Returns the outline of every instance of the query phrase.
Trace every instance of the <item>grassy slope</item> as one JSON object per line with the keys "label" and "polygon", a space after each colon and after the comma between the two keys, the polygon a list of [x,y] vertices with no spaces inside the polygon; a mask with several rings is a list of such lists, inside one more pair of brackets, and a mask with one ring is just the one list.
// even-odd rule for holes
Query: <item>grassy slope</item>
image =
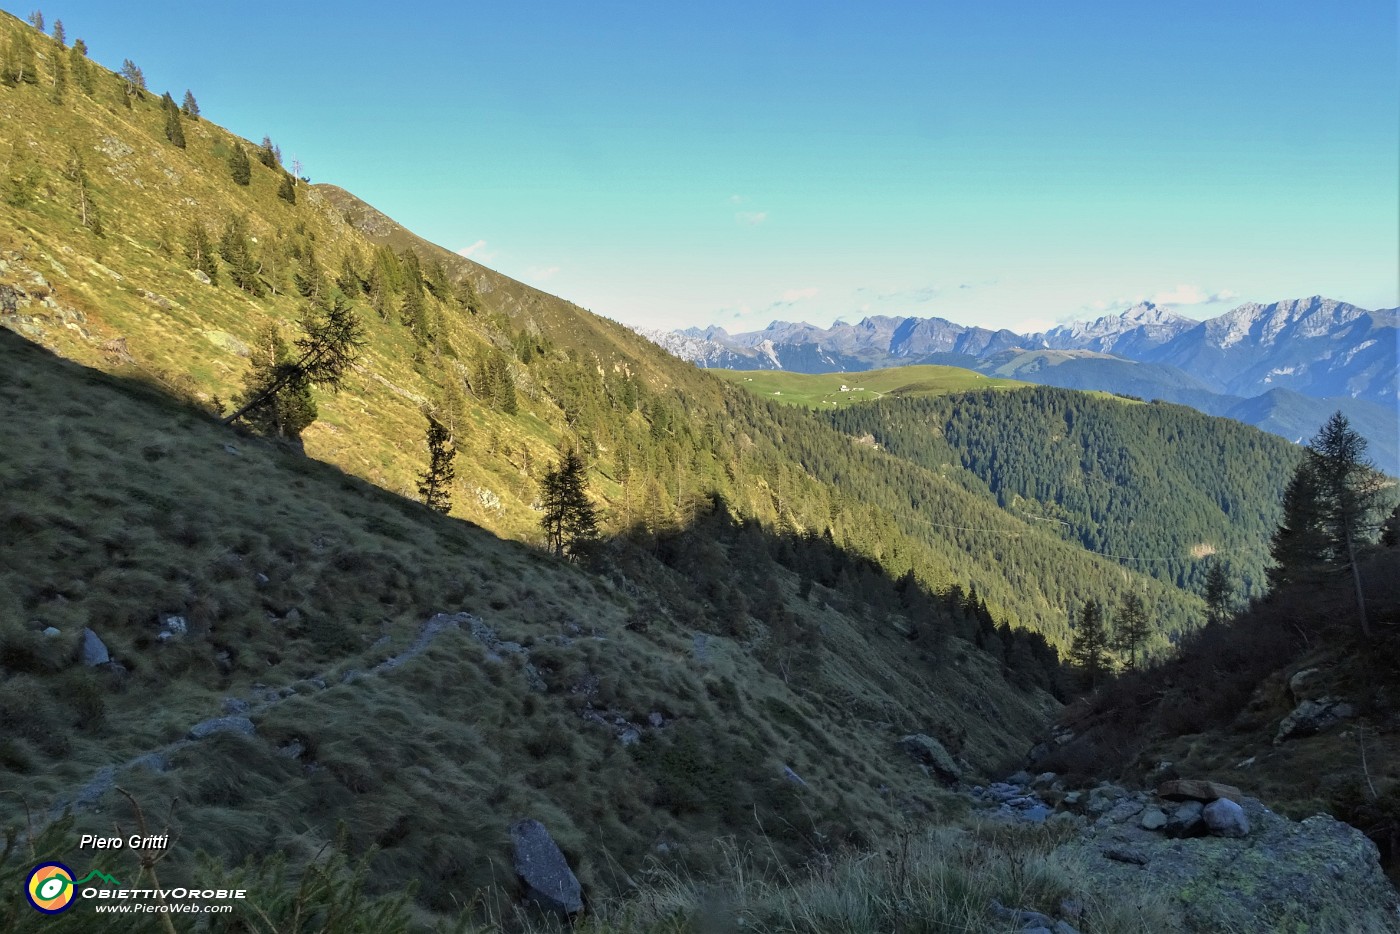
{"label": "grassy slope", "polygon": [[[162,116],[153,95],[126,110],[119,80],[101,70],[93,97],[71,87],[62,106],[54,106],[44,85],[0,89],[0,157],[10,178],[32,172],[38,180],[35,200],[23,207],[0,203],[0,284],[13,283],[32,297],[9,325],[70,357],[111,371],[156,380],[198,398],[232,397],[249,365],[238,349],[271,321],[293,337],[302,300],[287,295],[291,269],[264,278],[281,283],[279,294],[255,300],[230,286],[227,269],[216,288],[201,284],[186,269],[183,230],[196,219],[216,234],[229,216],[244,214],[268,261],[286,266],[285,250],[314,244],[320,264],[333,274],[343,257],[388,243],[444,265],[453,278],[471,277],[482,295],[484,314],[473,317],[431,298],[447,350],[422,355],[399,320],[363,312],[370,340],[357,369],[340,395],[319,394],[321,417],[304,434],[308,454],[396,493],[411,496],[424,458],[422,406],[440,407],[479,350],[505,350],[519,334],[534,334],[553,348],[543,366],[510,362],[520,389],[520,415],[510,417],[469,397],[456,431],[460,450],[453,513],[511,538],[537,540],[538,467],[551,461],[559,443],[581,431],[545,384],[550,371],[611,387],[628,374],[685,420],[685,432],[703,450],[677,481],[676,460],[693,458],[693,448],[665,448],[675,436],[638,411],[614,416],[597,451],[593,485],[618,529],[650,487],[660,490],[663,509],[684,510],[676,495],[720,491],[747,514],[817,530],[833,522],[839,544],[853,544],[903,495],[878,458],[859,457],[822,472],[787,451],[793,432],[760,409],[734,419],[738,390],[665,354],[627,329],[509,279],[422,240],[335,186],[302,187],[295,207],[276,199],[277,173],[253,161],[252,185],[243,189],[230,181],[225,156],[239,140],[208,121],[186,122],[187,150],[176,149],[164,139]],[[1062,639],[1066,590],[1120,588],[1113,566],[1078,555],[1022,522],[999,534],[1002,544],[1028,536],[1055,552],[1059,571],[1043,581],[1007,573],[990,548],[944,525],[1003,526],[990,497],[969,498],[956,478],[928,472],[900,479],[951,495],[963,521],[930,526],[921,514],[888,532],[896,538],[860,546],[915,564],[923,578],[941,586],[976,581],[994,613]],[[78,223],[76,186],[60,170],[75,151],[83,157],[107,230],[101,238]],[[617,482],[622,444],[656,446],[639,468],[635,494]],[[839,453],[845,443],[827,429],[802,428],[822,434],[814,449]],[[1182,621],[1195,614],[1189,598],[1164,596]],[[42,69],[49,68],[57,46],[35,36]],[[0,16],[0,33],[27,28]]]}
{"label": "grassy slope", "polygon": [[876,399],[888,394],[944,394],[992,388],[998,389],[1027,385],[1016,381],[987,377],[975,372],[955,367],[920,365],[854,373],[808,374],[772,371],[711,370],[715,375],[761,396],[772,397],[775,401],[812,408],[838,407]]}
{"label": "grassy slope", "polygon": [[[0,686],[3,768],[24,796],[4,798],[6,822],[70,796],[98,770],[180,739],[194,722],[220,714],[222,697],[246,697],[256,686],[299,685],[298,694],[255,716],[257,737],[221,736],[173,753],[169,771],[126,770],[116,776],[153,813],[175,800],[176,856],[161,868],[169,880],[187,876],[196,849],[231,863],[282,849],[307,859],[347,821],[352,851],[379,845],[373,871],[380,890],[418,881],[422,909],[447,913],[510,875],[505,829],[520,814],[545,819],[590,888],[618,888],[660,841],[702,872],[715,868],[715,838],[726,834],[794,858],[816,845],[863,841],[915,814],[945,814],[956,805],[893,746],[901,731],[964,728],[965,756],[986,768],[1017,751],[1048,709],[1046,698],[1009,689],[983,655],[956,641],[937,672],[917,660],[901,634],[837,612],[834,599],[798,601],[792,576],[777,572],[770,582],[803,626],[820,626],[827,648],[819,669],[789,687],[735,640],[711,636],[708,663],[696,662],[691,632],[656,609],[667,601],[643,585],[615,586],[265,442],[231,437],[201,414],[141,384],[83,369],[0,330],[0,485],[5,491],[0,520],[0,656],[11,674]],[[469,610],[530,651],[549,688],[532,692],[518,664],[493,662],[466,634],[444,634],[426,653],[397,670],[341,685],[338,673],[367,668],[410,642],[422,620],[438,610]],[[581,720],[579,687],[596,678],[595,703],[643,724],[652,710],[668,721],[629,749],[610,730]],[[81,627],[93,626],[131,673],[123,678],[102,677],[73,663]],[[85,833],[130,823],[124,806],[110,792],[78,818]],[[169,645],[155,640],[159,612],[186,613],[191,634]],[[308,750],[300,760],[279,757],[276,748],[295,739]],[[625,627],[641,613],[651,614],[646,633]],[[803,775],[805,788],[783,779],[784,764]],[[318,692],[304,680],[321,675],[331,686]]]}

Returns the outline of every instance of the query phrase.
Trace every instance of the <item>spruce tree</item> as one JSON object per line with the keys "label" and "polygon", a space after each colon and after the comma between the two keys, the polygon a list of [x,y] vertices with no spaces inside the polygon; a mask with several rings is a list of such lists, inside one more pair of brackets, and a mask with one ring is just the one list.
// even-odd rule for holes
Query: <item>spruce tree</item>
{"label": "spruce tree", "polygon": [[450,446],[451,439],[448,430],[432,416],[427,415],[428,425],[426,440],[429,452],[429,465],[419,476],[418,492],[423,504],[446,515],[451,509],[450,490],[455,477],[453,462],[456,453],[455,448]]}
{"label": "spruce tree", "polygon": [[28,22],[37,30],[41,33],[45,31],[45,21],[43,13],[39,10],[35,10],[28,16]]}
{"label": "spruce tree", "polygon": [[1207,624],[1223,623],[1229,616],[1232,599],[1232,586],[1225,565],[1218,557],[1211,561],[1206,577],[1203,596],[1207,606]]}
{"label": "spruce tree", "polygon": [[200,110],[194,95],[188,88],[185,92],[181,108],[181,111],[183,115],[192,119],[198,119],[200,115]]}
{"label": "spruce tree", "polygon": [[1139,653],[1143,648],[1151,632],[1146,610],[1141,595],[1129,590],[1123,597],[1115,619],[1116,648],[1127,655],[1127,667],[1129,671],[1137,670]]}
{"label": "spruce tree", "polygon": [[583,556],[597,537],[598,529],[596,510],[587,495],[586,467],[577,449],[571,446],[563,451],[560,462],[548,470],[541,482],[543,516],[541,520],[549,550],[559,557],[577,558]]}
{"label": "spruce tree", "polygon": [[1085,677],[1090,689],[1097,687],[1100,680],[1109,669],[1108,640],[1102,605],[1096,600],[1089,600],[1083,606],[1078,625],[1075,630],[1069,654],[1070,659]]}
{"label": "spruce tree", "polygon": [[289,174],[283,174],[279,188],[277,193],[278,197],[290,204],[295,206],[296,200],[296,192],[292,176]]}
{"label": "spruce tree", "polygon": [[281,162],[281,156],[280,149],[276,147],[268,136],[264,136],[260,147],[257,154],[258,160],[268,168],[275,169],[279,167]]}
{"label": "spruce tree", "polygon": [[86,94],[90,96],[94,93],[95,88],[91,65],[87,57],[87,47],[83,39],[78,38],[69,51],[69,63],[74,83]]}
{"label": "spruce tree", "polygon": [[165,123],[164,130],[168,140],[177,147],[182,149],[186,148],[186,142],[179,110],[168,92],[163,95],[162,104],[165,114]]}
{"label": "spruce tree", "polygon": [[62,20],[58,19],[53,23],[52,30],[52,36],[60,49],[64,48],[66,43],[66,32]]}
{"label": "spruce tree", "polygon": [[251,166],[246,152],[240,144],[235,144],[233,151],[230,156],[228,163],[232,178],[238,185],[249,186],[251,178]]}

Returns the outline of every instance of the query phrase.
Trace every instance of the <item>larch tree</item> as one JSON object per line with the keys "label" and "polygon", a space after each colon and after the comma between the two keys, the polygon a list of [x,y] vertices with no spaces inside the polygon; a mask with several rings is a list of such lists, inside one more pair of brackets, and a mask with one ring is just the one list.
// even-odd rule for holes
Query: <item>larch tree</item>
{"label": "larch tree", "polygon": [[546,472],[541,483],[541,498],[543,513],[541,520],[549,550],[559,557],[579,558],[585,554],[598,535],[598,523],[596,510],[587,494],[586,465],[576,447],[569,446],[562,453],[561,460]]}
{"label": "larch tree", "polygon": [[319,386],[334,392],[340,389],[365,341],[361,323],[352,308],[337,297],[325,308],[311,308],[303,320],[304,336],[295,342],[299,355],[276,364],[269,373],[270,378],[258,383],[258,391],[246,394],[235,411],[222,420],[226,425],[249,416],[261,407],[272,405],[279,392],[288,388],[297,389],[304,384]]}
{"label": "larch tree", "polygon": [[200,109],[193,93],[188,88],[185,92],[181,107],[181,111],[183,115],[189,118],[198,120],[200,113]]}
{"label": "larch tree", "polygon": [[1211,561],[1206,577],[1203,596],[1207,607],[1207,624],[1215,624],[1223,622],[1229,617],[1233,601],[1233,586],[1224,563],[1217,558]]}
{"label": "larch tree", "polygon": [[52,34],[53,38],[60,48],[66,47],[66,32],[62,20],[59,19],[54,21],[52,28]]}
{"label": "larch tree", "polygon": [[429,454],[429,465],[419,476],[418,494],[423,503],[438,512],[446,514],[451,510],[451,486],[456,477],[453,462],[456,454],[448,429],[432,416],[427,415],[428,425],[426,438]]}
{"label": "larch tree", "polygon": [[318,412],[311,390],[311,384],[305,373],[296,367],[289,348],[274,324],[260,332],[250,355],[252,369],[245,377],[243,389],[235,399],[235,404],[242,406],[241,416],[251,428],[261,434],[295,441],[300,439],[301,432],[316,419]]}
{"label": "larch tree", "polygon": [[235,144],[234,148],[229,157],[228,163],[232,179],[237,184],[244,186],[249,186],[251,178],[251,165],[246,151],[241,145]]}

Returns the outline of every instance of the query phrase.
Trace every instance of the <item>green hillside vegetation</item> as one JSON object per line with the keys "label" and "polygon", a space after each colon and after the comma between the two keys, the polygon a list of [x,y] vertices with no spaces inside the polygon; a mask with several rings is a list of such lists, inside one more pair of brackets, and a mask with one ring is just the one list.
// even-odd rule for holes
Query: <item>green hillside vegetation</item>
{"label": "green hillside vegetation", "polygon": [[[183,115],[183,149],[167,136],[171,110],[161,99],[5,17],[3,43],[26,35],[37,61],[37,82],[0,86],[5,196],[0,202],[0,283],[12,297],[2,309],[6,325],[76,360],[164,386],[207,408],[226,409],[243,392],[269,327],[290,347],[305,315],[341,300],[362,322],[366,342],[338,394],[313,389],[316,417],[299,435],[308,455],[405,497],[415,497],[424,463],[424,409],[447,428],[458,452],[450,513],[517,540],[543,544],[536,503],[543,474],[566,444],[580,445],[606,534],[684,527],[717,494],[740,516],[805,534],[830,535],[836,546],[874,558],[891,578],[913,573],[938,593],[975,590],[997,621],[1035,628],[1063,647],[1068,642],[1067,614],[1088,598],[1115,601],[1132,583],[1110,562],[1084,556],[1049,533],[1001,512],[986,494],[969,495],[966,476],[899,466],[788,407],[780,410],[676,360],[629,330],[423,241],[340,188],[295,184],[293,201],[278,195],[287,179],[270,140],[262,147],[228,134],[206,118]],[[1145,585],[1164,627],[1187,628],[1201,615],[1195,598]],[[74,82],[56,95],[52,82],[58,60],[87,70],[91,92]],[[247,186],[241,183],[240,149],[249,153]],[[1010,551],[1027,559],[1000,563]]]}
{"label": "green hillside vegetation", "polygon": [[[722,867],[721,837],[794,868],[814,851],[867,845],[907,821],[952,815],[961,805],[895,746],[904,733],[930,732],[983,774],[1017,754],[1056,704],[1042,689],[1055,655],[1044,643],[1005,636],[1004,661],[966,642],[989,623],[822,541],[807,543],[738,520],[718,501],[691,528],[660,536],[641,549],[616,544],[617,571],[604,578],[413,503],[269,442],[232,437],[206,414],[146,386],[67,363],[0,329],[0,384],[3,509],[0,513],[0,665],[0,766],[8,776],[3,821],[21,827],[63,802],[79,804],[75,832],[101,833],[133,820],[113,784],[171,823],[179,843],[161,870],[168,884],[192,878],[200,851],[225,867],[283,852],[299,867],[345,828],[344,847],[357,858],[369,853],[375,895],[417,884],[416,906],[431,914],[454,916],[480,895],[501,912],[509,893],[508,823],[524,813],[545,821],[588,887],[615,892],[666,843],[673,870],[712,874]],[[408,648],[432,614],[467,610],[499,633],[499,647],[454,627],[400,666],[377,673],[375,664]],[[228,711],[223,699],[267,696],[280,698],[252,714],[256,735],[222,734],[178,746],[193,724]],[[76,662],[83,626],[97,630],[125,672],[90,669]],[[170,641],[159,639],[161,613],[182,613],[189,631]],[[641,725],[635,745],[621,743],[613,716]],[[107,785],[88,785],[106,767],[118,769]],[[122,765],[164,748],[164,761]],[[827,586],[854,577],[861,590]]]}
{"label": "green hillside vegetation", "polygon": [[847,409],[832,416],[833,424],[849,435],[869,434],[891,453],[932,469],[947,465],[961,466],[981,479],[1005,510],[1063,530],[1066,537],[1093,551],[1123,557],[1129,565],[1166,582],[1197,592],[1204,586],[1209,556],[1227,565],[1237,597],[1263,593],[1268,539],[1279,520],[1279,498],[1301,451],[1282,439],[1231,421],[1206,416],[1185,407],[1165,404],[1131,405],[1067,390],[1036,386],[1012,392],[938,398],[900,399]]}
{"label": "green hillside vegetation", "polygon": [[1017,381],[988,377],[970,370],[947,366],[921,365],[853,373],[811,374],[769,370],[745,371],[714,369],[709,372],[763,397],[772,397],[775,401],[809,408],[826,409],[879,399],[887,395],[938,395],[982,389],[1000,389],[1026,385]]}

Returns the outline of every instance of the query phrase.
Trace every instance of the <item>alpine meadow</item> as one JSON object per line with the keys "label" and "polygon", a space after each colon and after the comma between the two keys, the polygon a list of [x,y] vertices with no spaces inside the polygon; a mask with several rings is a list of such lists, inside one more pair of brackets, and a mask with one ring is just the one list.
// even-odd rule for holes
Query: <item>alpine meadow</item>
{"label": "alpine meadow", "polygon": [[[658,318],[595,312],[543,290],[555,267],[494,269],[484,240],[460,251],[429,241],[343,186],[313,181],[284,140],[242,138],[199,87],[158,87],[130,57],[100,65],[64,11],[0,14],[0,828],[0,930],[20,932],[593,932],[599,934],[1324,931],[1400,931],[1400,506],[1383,411],[1395,415],[1396,312],[1310,299],[1240,315],[1307,349],[1286,352],[1246,325],[1229,332],[1156,313],[1082,326],[968,329],[934,317],[769,327],[762,338],[670,326],[666,275],[636,260],[637,293]],[[393,180],[372,197],[388,212],[424,180],[413,159],[456,119],[445,110],[413,140],[370,129],[380,114],[349,95],[336,105],[298,101],[304,123],[371,140]],[[552,115],[587,165],[593,137],[522,72],[472,91]],[[700,231],[647,232],[738,295],[749,273],[705,252]],[[607,197],[523,158],[520,179],[603,211]],[[322,10],[316,68],[364,69],[321,51],[374,28]],[[750,237],[776,225],[752,195],[726,200],[727,235]],[[606,10],[592,57],[661,26]],[[1072,389],[1049,385],[1034,357],[1083,354]],[[643,95],[602,72],[579,76],[586,95]],[[533,216],[521,199],[521,228],[550,244],[576,236]],[[509,134],[474,124],[480,156],[483,177]],[[495,28],[483,24],[462,47],[485,75]],[[835,288],[785,290],[770,310],[805,309]],[[849,307],[944,294],[869,287]],[[674,117],[718,106],[699,83]],[[449,102],[445,91],[403,82],[401,94]],[[637,54],[648,70],[678,67],[657,50]],[[765,27],[801,44],[802,23]],[[618,274],[599,265],[579,289]],[[1190,381],[1211,367],[1229,384]]]}

